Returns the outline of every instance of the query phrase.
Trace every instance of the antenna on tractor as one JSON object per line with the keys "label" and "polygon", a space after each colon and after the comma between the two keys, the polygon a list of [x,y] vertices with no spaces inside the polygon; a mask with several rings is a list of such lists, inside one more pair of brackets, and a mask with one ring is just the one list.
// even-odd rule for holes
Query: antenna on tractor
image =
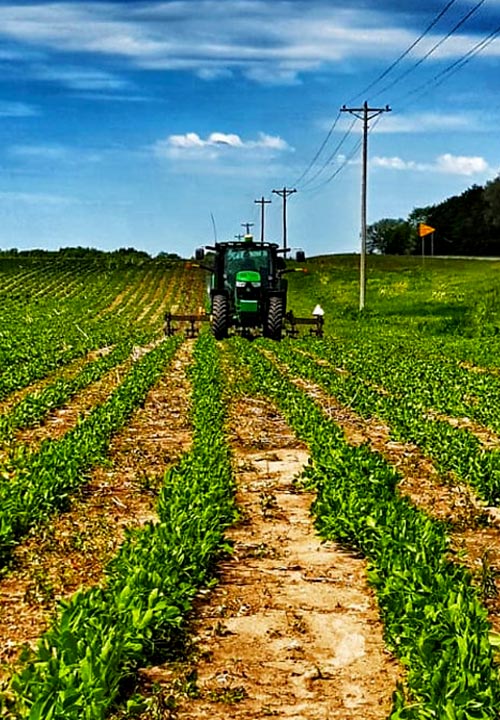
{"label": "antenna on tractor", "polygon": [[215,243],[217,243],[217,233],[215,220],[214,216],[212,212],[210,212],[211,219],[213,228]]}

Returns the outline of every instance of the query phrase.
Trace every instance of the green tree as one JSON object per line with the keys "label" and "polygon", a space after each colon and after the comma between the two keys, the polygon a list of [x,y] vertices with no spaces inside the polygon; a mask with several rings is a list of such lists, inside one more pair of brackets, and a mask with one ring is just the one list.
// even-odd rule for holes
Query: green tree
{"label": "green tree", "polygon": [[412,254],[416,245],[416,232],[411,223],[401,218],[396,219],[392,218],[384,218],[367,227],[367,251],[371,253],[378,252],[384,254]]}
{"label": "green tree", "polygon": [[433,208],[428,219],[430,225],[436,228],[435,241],[435,254],[454,255],[484,255],[491,251],[491,225],[487,220],[485,210],[485,199],[483,186],[474,185],[458,196],[453,196]]}
{"label": "green tree", "polygon": [[500,228],[500,175],[497,178],[487,183],[484,189],[485,214],[486,221],[496,228]]}

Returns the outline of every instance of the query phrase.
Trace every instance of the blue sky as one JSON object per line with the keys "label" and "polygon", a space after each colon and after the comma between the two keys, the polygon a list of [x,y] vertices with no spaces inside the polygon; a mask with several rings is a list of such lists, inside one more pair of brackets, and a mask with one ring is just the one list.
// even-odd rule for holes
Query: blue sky
{"label": "blue sky", "polygon": [[[211,213],[214,217],[219,241],[230,239],[242,230],[240,222],[254,222],[258,233],[259,208],[253,201],[262,196],[273,200],[266,210],[267,240],[281,241],[281,199],[271,191],[285,186],[298,188],[288,202],[289,242],[313,254],[359,250],[361,156],[351,153],[360,139],[362,123],[343,112],[316,164],[301,178],[333,124],[342,104],[393,108],[372,123],[369,139],[368,223],[384,217],[405,217],[414,207],[432,204],[496,177],[500,169],[500,38],[485,44],[477,55],[467,55],[500,26],[500,0],[421,0],[173,0],[134,2],[56,1],[0,2],[0,248],[49,248],[79,245],[110,249],[133,246],[155,254],[163,250],[189,256],[195,247],[213,240]],[[430,26],[447,4],[449,8],[406,56],[386,75],[387,68]]]}

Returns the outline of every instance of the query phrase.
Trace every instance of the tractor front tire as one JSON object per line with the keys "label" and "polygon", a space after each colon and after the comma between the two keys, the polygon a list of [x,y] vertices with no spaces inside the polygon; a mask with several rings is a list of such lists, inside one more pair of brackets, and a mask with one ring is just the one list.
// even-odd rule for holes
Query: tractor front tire
{"label": "tractor front tire", "polygon": [[278,297],[271,297],[269,303],[268,314],[265,325],[264,332],[264,336],[277,341],[281,340],[284,312],[284,306],[282,298]]}
{"label": "tractor front tire", "polygon": [[229,305],[227,297],[224,295],[214,295],[212,303],[212,333],[217,340],[221,340],[227,337],[229,324]]}

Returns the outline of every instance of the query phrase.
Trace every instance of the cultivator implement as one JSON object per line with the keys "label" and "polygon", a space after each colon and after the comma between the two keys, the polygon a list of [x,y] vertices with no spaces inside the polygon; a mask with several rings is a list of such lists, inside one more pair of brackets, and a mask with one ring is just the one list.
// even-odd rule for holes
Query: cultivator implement
{"label": "cultivator implement", "polygon": [[[211,316],[207,314],[175,314],[168,311],[165,315],[164,331],[166,336],[172,336],[183,329],[187,338],[195,338],[199,333],[201,324],[213,322]],[[299,337],[300,333],[299,326],[309,326],[309,334],[318,337],[323,337],[324,331],[324,317],[321,315],[316,315],[308,318],[295,316],[292,310],[284,315],[282,329],[284,334],[289,337],[294,338]]]}
{"label": "cultivator implement", "polygon": [[324,331],[324,316],[319,314],[309,318],[296,317],[292,311],[285,313],[283,327],[284,331],[288,337],[297,338],[299,335],[299,330],[298,326],[309,326],[309,334],[318,337],[323,337]]}
{"label": "cultivator implement", "polygon": [[174,314],[168,311],[165,315],[164,331],[166,336],[171,336],[177,333],[181,328],[181,323],[184,327],[184,331],[187,338],[194,338],[199,334],[200,324],[206,322],[210,322],[210,316],[206,314]]}

